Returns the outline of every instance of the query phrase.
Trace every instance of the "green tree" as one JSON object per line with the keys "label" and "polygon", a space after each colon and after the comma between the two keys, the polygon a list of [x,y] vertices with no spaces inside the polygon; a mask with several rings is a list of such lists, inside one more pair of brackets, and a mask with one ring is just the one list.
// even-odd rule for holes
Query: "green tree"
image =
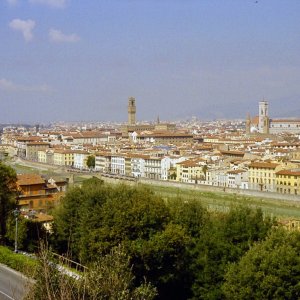
{"label": "green tree", "polygon": [[153,299],[157,293],[155,288],[150,284],[146,282],[135,288],[133,284],[134,276],[131,271],[129,256],[125,253],[124,249],[119,245],[119,246],[112,248],[108,254],[102,256],[95,262],[90,265],[85,277],[86,283],[86,288],[91,299],[114,299],[118,300],[141,299]]}
{"label": "green tree", "polygon": [[272,232],[265,241],[256,244],[242,257],[240,261],[231,265],[228,270],[225,276],[225,282],[222,289],[227,299],[300,299],[300,259],[299,255],[300,249],[300,232],[289,233],[283,229],[279,229]]}
{"label": "green tree", "polygon": [[221,288],[227,268],[229,263],[236,262],[247,252],[254,242],[263,240],[267,235],[274,222],[268,218],[264,218],[261,209],[251,209],[248,207],[239,206],[231,209],[229,213],[217,215],[207,222],[197,243],[195,248],[192,250],[194,258],[191,268],[194,277],[193,292],[195,299],[220,299],[224,297]]}
{"label": "green tree", "polygon": [[169,223],[165,229],[153,235],[147,240],[138,239],[132,242],[129,249],[132,259],[133,271],[139,282],[145,277],[158,289],[159,299],[187,299],[190,291],[188,268],[189,261],[188,248],[190,242],[190,238],[184,229],[180,225]]}
{"label": "green tree", "polygon": [[86,164],[87,164],[88,168],[92,169],[95,168],[95,156],[93,155],[89,155],[91,156],[88,156]]}
{"label": "green tree", "polygon": [[[46,238],[46,231],[41,223],[35,221],[30,219],[27,219],[19,215],[18,226],[18,248],[21,249],[32,252],[36,251],[40,241]],[[12,214],[7,221],[7,228],[6,237],[11,245],[13,245],[15,241],[15,227],[16,225],[15,218]]]}
{"label": "green tree", "polygon": [[10,167],[0,162],[0,241],[5,237],[6,233],[6,223],[9,215],[12,210],[15,206],[16,202],[16,196],[17,188],[16,183],[17,179],[16,172]]}
{"label": "green tree", "polygon": [[132,187],[124,185],[113,186],[103,185],[100,198],[90,199],[84,202],[82,213],[81,226],[81,244],[80,256],[84,262],[96,258],[99,253],[106,253],[113,247],[124,241],[131,241],[137,239],[147,239],[156,232],[162,230],[164,226],[168,221],[168,211],[163,200],[152,193],[148,188],[142,187]]}
{"label": "green tree", "polygon": [[170,219],[172,223],[178,224],[182,226],[187,232],[191,237],[199,237],[201,230],[208,219],[208,213],[206,209],[202,206],[200,201],[196,199],[186,200],[179,198],[173,199],[168,199],[168,206],[170,213]]}

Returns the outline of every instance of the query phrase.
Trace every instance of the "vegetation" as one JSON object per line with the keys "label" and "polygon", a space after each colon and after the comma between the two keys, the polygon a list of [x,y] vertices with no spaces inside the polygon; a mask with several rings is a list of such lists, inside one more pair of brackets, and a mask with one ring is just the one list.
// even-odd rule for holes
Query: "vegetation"
{"label": "vegetation", "polygon": [[8,266],[16,270],[21,272],[30,277],[34,277],[37,265],[37,261],[31,257],[25,256],[21,254],[17,254],[12,251],[6,247],[2,246],[0,246],[0,263]]}
{"label": "vegetation", "polygon": [[26,298],[28,300],[51,300],[62,299],[66,300],[81,299],[92,299],[99,300],[103,299],[128,300],[132,299],[136,300],[152,300],[156,295],[156,289],[150,284],[145,282],[136,288],[132,283],[134,278],[129,265],[129,258],[120,246],[114,248],[106,255],[100,257],[97,261],[92,263],[88,270],[75,278],[69,275],[63,270],[59,270],[55,264],[48,262],[53,260],[51,254],[46,247],[42,245],[39,255],[39,264],[37,270],[40,275],[36,277],[36,282],[31,288]]}
{"label": "vegetation", "polygon": [[[34,252],[38,249],[39,241],[46,239],[46,231],[42,224],[38,222],[34,221],[30,219],[26,219],[23,217],[18,217],[18,249],[21,249],[25,251]],[[7,230],[6,234],[7,244],[13,247],[15,240],[15,225],[16,227],[15,217],[11,214],[7,220]]]}
{"label": "vegetation", "polygon": [[[300,299],[300,261],[299,256],[300,246],[300,233],[285,231],[277,226],[276,220],[266,216],[260,208],[233,204],[242,202],[244,198],[232,195],[220,195],[220,199],[216,199],[216,194],[176,190],[175,196],[169,197],[166,190],[162,190],[158,193],[146,186],[108,185],[96,177],[84,182],[81,187],[74,187],[70,189],[54,212],[53,232],[49,238],[49,245],[58,253],[66,255],[88,267],[88,271],[75,279],[58,270],[54,264],[48,250],[42,247],[38,262],[13,253],[4,248],[0,248],[0,261],[23,272],[29,269],[38,271],[37,283],[31,290],[27,299],[200,299]],[[14,232],[14,222],[9,213],[13,206],[13,197],[16,191],[15,184],[15,174],[11,169],[1,165],[0,174],[2,181],[7,183],[0,185],[1,215],[1,232],[5,233],[8,242],[13,242]],[[22,248],[32,249],[39,240],[47,238],[42,230],[29,220],[20,220],[19,233],[20,237],[19,244]],[[208,199],[216,203],[227,203],[227,209],[222,211],[210,210],[201,205]]]}
{"label": "vegetation", "polygon": [[145,279],[157,288],[158,299],[217,299],[224,298],[225,294],[222,288],[227,270],[230,264],[238,262],[256,242],[263,241],[266,237],[274,224],[274,220],[265,217],[260,209],[253,210],[248,207],[233,207],[229,213],[212,213],[203,208],[197,200],[170,199],[166,201],[145,186],[131,187],[123,185],[112,186],[104,183],[98,179],[94,178],[85,182],[82,186],[71,189],[64,198],[61,205],[55,212],[53,241],[53,245],[60,253],[71,253],[72,258],[87,265],[109,253],[120,244],[129,258],[135,286],[140,286]]}
{"label": "vegetation", "polygon": [[86,165],[87,163],[88,168],[92,169],[95,168],[95,156],[93,155],[89,155],[87,159]]}
{"label": "vegetation", "polygon": [[11,167],[7,166],[0,162],[0,243],[2,239],[3,240],[6,234],[6,223],[9,215],[15,206],[17,188],[16,185],[16,179],[17,181],[16,173]]}
{"label": "vegetation", "polygon": [[225,278],[225,282],[222,288],[227,299],[300,299],[300,259],[299,255],[300,247],[300,232],[295,232],[289,233],[281,229],[273,231],[264,242],[255,244],[237,263],[230,266]]}

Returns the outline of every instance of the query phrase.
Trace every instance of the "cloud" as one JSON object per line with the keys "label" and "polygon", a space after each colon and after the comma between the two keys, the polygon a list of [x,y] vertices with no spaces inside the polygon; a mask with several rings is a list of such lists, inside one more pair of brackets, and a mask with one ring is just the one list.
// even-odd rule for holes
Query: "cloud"
{"label": "cloud", "polygon": [[33,86],[23,85],[17,84],[4,78],[3,78],[1,79],[0,80],[0,90],[6,91],[9,92],[39,92],[44,93],[52,91],[52,90],[49,86],[45,84],[41,85],[37,85]]}
{"label": "cloud", "polygon": [[33,38],[33,34],[32,32],[35,26],[35,21],[28,19],[29,20],[14,19],[9,23],[9,27],[14,30],[17,31],[21,31],[26,42],[28,42],[32,40]]}
{"label": "cloud", "polygon": [[36,4],[46,5],[55,8],[64,8],[67,4],[68,0],[29,0],[29,3]]}
{"label": "cloud", "polygon": [[80,39],[81,38],[77,35],[73,33],[74,34],[67,35],[63,33],[59,30],[54,29],[50,29],[49,32],[49,38],[51,42],[61,43],[66,42],[72,43],[73,42],[78,42]]}

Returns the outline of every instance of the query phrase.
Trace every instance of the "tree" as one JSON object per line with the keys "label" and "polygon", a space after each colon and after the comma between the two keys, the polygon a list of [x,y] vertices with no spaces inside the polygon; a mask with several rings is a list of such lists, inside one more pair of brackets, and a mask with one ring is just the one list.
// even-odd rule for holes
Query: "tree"
{"label": "tree", "polygon": [[[35,251],[39,244],[40,240],[43,240],[46,236],[46,231],[41,223],[33,220],[24,218],[25,217],[20,216],[18,222],[18,248],[28,251],[33,252]],[[14,244],[15,240],[15,225],[16,227],[15,217],[12,215],[8,217],[7,224],[7,228],[6,237],[10,243],[10,244]]]}
{"label": "tree", "polygon": [[165,224],[167,224],[169,215],[165,204],[163,200],[152,193],[148,188],[142,187],[132,187],[124,185],[111,186],[104,184],[98,198],[88,200],[84,202],[82,209],[81,227],[80,256],[83,261],[95,260],[100,253],[106,253],[113,247],[124,241],[130,241],[138,239],[147,239],[154,233],[163,229]]}
{"label": "tree", "polygon": [[144,276],[157,288],[158,294],[158,299],[187,299],[190,291],[188,268],[189,264],[188,247],[190,242],[190,238],[184,229],[180,225],[169,223],[164,230],[156,233],[147,240],[137,239],[130,244],[130,254],[132,258],[133,271],[139,283]]}
{"label": "tree", "polygon": [[225,282],[222,287],[222,289],[227,299],[300,299],[300,259],[299,255],[300,249],[300,232],[295,232],[289,233],[283,229],[277,229],[272,232],[265,241],[256,244],[243,256],[239,262],[231,264],[225,276]]}
{"label": "tree", "polygon": [[249,207],[239,206],[231,209],[229,213],[225,214],[219,214],[206,223],[197,242],[196,246],[193,250],[194,261],[191,267],[194,276],[193,293],[195,299],[220,299],[224,297],[221,287],[224,281],[224,277],[229,263],[236,262],[249,250],[253,243],[264,239],[273,225],[273,221],[269,218],[264,218],[261,209],[250,209]]}
{"label": "tree", "polygon": [[130,258],[125,252],[121,245],[112,248],[109,253],[99,258],[95,263],[91,264],[85,276],[86,283],[86,288],[91,299],[114,299],[119,300],[139,299],[144,300],[149,299],[153,299],[157,293],[155,288],[151,284],[144,282],[140,286],[136,287],[133,286],[134,275],[132,274],[130,264]]}
{"label": "tree", "polygon": [[86,164],[87,164],[88,168],[92,169],[95,168],[95,156],[93,155],[89,155],[91,156],[88,156]]}
{"label": "tree", "polygon": [[108,254],[98,257],[97,261],[90,264],[88,268],[84,273],[78,274],[76,279],[66,274],[71,272],[63,272],[64,269],[61,265],[59,269],[54,262],[51,253],[46,246],[42,244],[38,256],[38,269],[35,283],[31,286],[25,300],[53,300],[57,299],[70,300],[90,299],[91,300],[105,300],[109,299],[114,300],[152,300],[157,294],[156,290],[151,284],[144,282],[136,288],[133,284],[134,276],[132,275],[131,268],[129,264],[129,258],[126,254],[121,246],[113,248]]}
{"label": "tree", "polygon": [[201,230],[208,219],[208,213],[206,209],[202,206],[200,201],[195,199],[188,200],[184,200],[180,198],[174,199],[168,199],[168,206],[170,213],[170,218],[172,223],[178,224],[182,226],[187,232],[191,237],[199,237]]}
{"label": "tree", "polygon": [[16,172],[10,167],[0,162],[0,241],[5,237],[6,233],[6,224],[9,214],[14,208],[16,203],[16,199],[17,185],[16,186],[17,179]]}

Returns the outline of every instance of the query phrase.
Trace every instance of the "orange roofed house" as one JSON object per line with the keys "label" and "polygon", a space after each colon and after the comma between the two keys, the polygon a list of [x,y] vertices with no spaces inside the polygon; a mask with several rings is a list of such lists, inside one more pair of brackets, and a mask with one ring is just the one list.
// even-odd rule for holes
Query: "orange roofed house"
{"label": "orange roofed house", "polygon": [[60,181],[58,185],[52,180],[48,180],[44,179],[41,175],[33,174],[23,174],[17,176],[18,195],[17,200],[18,205],[21,210],[29,211],[32,210],[43,212],[47,212],[49,209],[54,207],[58,202],[60,198],[63,194],[62,190],[62,185],[66,186],[68,181]]}

